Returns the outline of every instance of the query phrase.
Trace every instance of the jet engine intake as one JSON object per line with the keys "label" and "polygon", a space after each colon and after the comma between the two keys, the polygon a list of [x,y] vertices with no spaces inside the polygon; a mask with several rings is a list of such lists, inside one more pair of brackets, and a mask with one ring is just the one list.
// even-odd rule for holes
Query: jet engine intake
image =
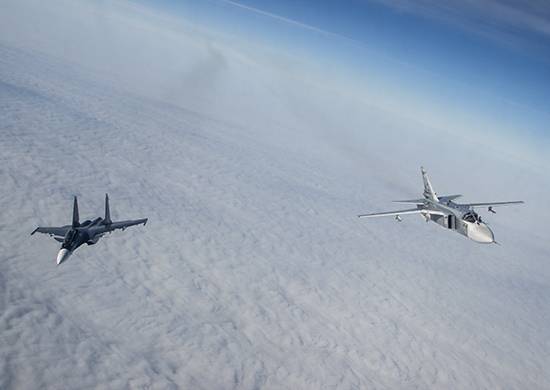
{"label": "jet engine intake", "polygon": [[87,243],[86,241],[87,245],[93,245],[97,243],[99,239],[99,237],[96,237],[92,239],[87,241]]}

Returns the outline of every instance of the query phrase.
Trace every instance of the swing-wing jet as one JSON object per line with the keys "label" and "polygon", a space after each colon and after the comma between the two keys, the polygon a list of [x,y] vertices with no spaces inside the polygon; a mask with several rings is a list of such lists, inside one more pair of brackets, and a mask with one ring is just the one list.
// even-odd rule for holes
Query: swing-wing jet
{"label": "swing-wing jet", "polygon": [[521,201],[488,202],[484,203],[457,203],[454,201],[462,195],[456,195],[438,196],[433,189],[432,185],[425,170],[421,166],[421,171],[424,184],[424,189],[423,198],[419,199],[403,200],[393,201],[399,203],[415,204],[415,208],[359,215],[360,218],[369,218],[389,216],[394,216],[396,220],[401,221],[401,216],[409,214],[420,214],[427,222],[432,221],[449,230],[454,231],[467,237],[479,243],[496,243],[493,232],[489,227],[475,211],[477,209],[486,207],[489,212],[496,213],[493,208],[500,206],[525,203]]}

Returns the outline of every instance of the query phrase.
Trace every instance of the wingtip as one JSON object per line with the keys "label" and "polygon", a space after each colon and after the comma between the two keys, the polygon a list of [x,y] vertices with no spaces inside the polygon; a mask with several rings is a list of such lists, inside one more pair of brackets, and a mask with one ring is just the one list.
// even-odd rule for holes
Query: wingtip
{"label": "wingtip", "polygon": [[31,236],[35,234],[39,228],[37,226],[37,228],[33,230],[30,234]]}

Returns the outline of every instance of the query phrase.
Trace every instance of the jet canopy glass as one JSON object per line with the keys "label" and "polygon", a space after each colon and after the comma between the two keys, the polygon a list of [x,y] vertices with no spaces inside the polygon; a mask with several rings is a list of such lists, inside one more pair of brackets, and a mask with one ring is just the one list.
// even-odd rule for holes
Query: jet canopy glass
{"label": "jet canopy glass", "polygon": [[463,215],[462,219],[467,222],[471,222],[473,223],[477,222],[481,222],[481,218],[477,213],[473,211],[470,211]]}

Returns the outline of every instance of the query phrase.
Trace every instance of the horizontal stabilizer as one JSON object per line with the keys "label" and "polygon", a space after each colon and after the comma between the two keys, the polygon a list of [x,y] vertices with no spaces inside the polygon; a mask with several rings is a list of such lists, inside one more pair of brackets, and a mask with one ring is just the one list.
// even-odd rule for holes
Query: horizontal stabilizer
{"label": "horizontal stabilizer", "polygon": [[457,195],[453,195],[439,196],[439,200],[442,202],[450,201],[458,198],[462,196],[461,194],[455,194]]}
{"label": "horizontal stabilizer", "polygon": [[421,199],[402,200],[395,200],[392,202],[399,203],[403,203],[420,204],[425,204],[423,203],[427,200],[425,198],[421,198]]}

